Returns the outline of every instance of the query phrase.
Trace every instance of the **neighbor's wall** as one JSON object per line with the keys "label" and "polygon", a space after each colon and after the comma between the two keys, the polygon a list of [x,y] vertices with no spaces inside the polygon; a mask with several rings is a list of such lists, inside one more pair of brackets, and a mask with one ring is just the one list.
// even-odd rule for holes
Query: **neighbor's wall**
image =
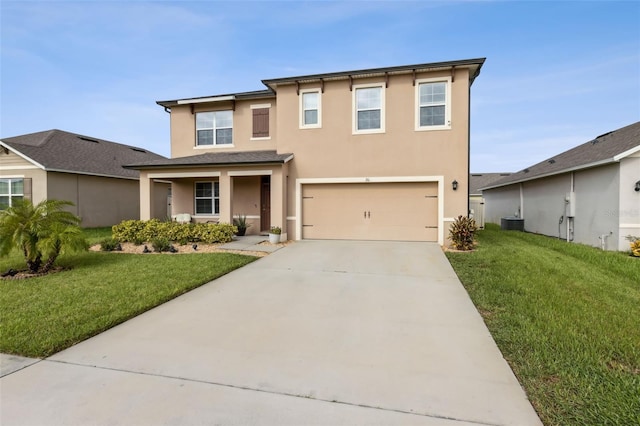
{"label": "neighbor's wall", "polygon": [[[524,225],[526,231],[566,239],[565,197],[567,193],[571,191],[571,178],[570,174],[559,175],[531,181],[523,183],[524,205],[523,211]],[[562,216],[562,223],[559,222]]]}
{"label": "neighbor's wall", "polygon": [[485,200],[485,223],[494,223],[500,225],[502,217],[513,217],[518,211],[521,215],[520,184],[515,184],[507,186],[483,191],[483,196]]}
{"label": "neighbor's wall", "polygon": [[640,192],[635,191],[636,182],[640,181],[640,152],[633,156],[621,160],[620,165],[620,173],[619,196],[620,203],[619,216],[619,225],[618,250],[629,250],[629,241],[624,238],[630,235],[640,237]]}
{"label": "neighbor's wall", "polygon": [[[619,204],[619,165],[617,163],[581,171],[573,172],[573,186],[575,194],[576,207],[575,216],[572,220],[573,231],[570,235],[573,242],[600,247],[604,235],[606,250],[618,250],[620,237],[618,224]],[[572,172],[560,175],[543,178],[522,183],[523,198],[522,215],[526,231],[563,239],[567,239],[567,220],[565,206],[565,195],[571,191]],[[506,187],[487,190],[483,191],[485,197],[487,214],[486,221],[500,224],[501,217],[512,216],[520,204],[520,183]],[[559,223],[561,216],[563,221]]]}
{"label": "neighbor's wall", "polygon": [[616,163],[596,168],[575,172],[574,185],[576,196],[576,209],[574,241],[601,248],[601,241],[599,237],[605,236],[605,250],[617,250],[619,229],[618,221],[619,203],[619,164]]}
{"label": "neighbor's wall", "polygon": [[130,179],[120,179],[67,173],[49,172],[47,190],[50,198],[72,201],[75,205],[68,210],[82,218],[82,227],[94,227],[111,226],[127,219],[139,219],[140,196],[138,181]]}

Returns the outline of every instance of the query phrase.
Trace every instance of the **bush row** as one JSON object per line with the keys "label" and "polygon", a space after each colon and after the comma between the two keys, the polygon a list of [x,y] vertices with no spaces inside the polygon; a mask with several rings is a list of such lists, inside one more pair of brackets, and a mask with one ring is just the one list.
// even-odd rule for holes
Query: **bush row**
{"label": "bush row", "polygon": [[138,245],[159,238],[164,239],[182,244],[186,244],[192,242],[215,243],[225,243],[231,241],[234,235],[237,231],[237,227],[226,223],[215,224],[205,223],[195,223],[183,224],[175,222],[162,222],[156,219],[146,220],[148,221],[134,220],[126,220],[112,227],[112,234],[113,238],[121,242],[132,242]]}

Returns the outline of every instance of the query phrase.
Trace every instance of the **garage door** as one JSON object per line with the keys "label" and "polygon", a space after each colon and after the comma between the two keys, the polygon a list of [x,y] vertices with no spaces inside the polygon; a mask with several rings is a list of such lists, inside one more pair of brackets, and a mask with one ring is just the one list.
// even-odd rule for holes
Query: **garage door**
{"label": "garage door", "polygon": [[306,184],[302,186],[302,238],[311,239],[396,240],[401,241],[438,241],[438,214],[437,183],[415,183],[352,183],[330,184]]}

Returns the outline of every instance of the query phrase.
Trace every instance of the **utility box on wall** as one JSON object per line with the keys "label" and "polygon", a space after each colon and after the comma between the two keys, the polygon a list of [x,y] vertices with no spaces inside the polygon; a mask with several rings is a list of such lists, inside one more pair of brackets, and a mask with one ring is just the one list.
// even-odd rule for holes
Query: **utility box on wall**
{"label": "utility box on wall", "polygon": [[575,217],[575,192],[573,191],[571,192],[566,193],[565,200],[565,216],[568,217]]}

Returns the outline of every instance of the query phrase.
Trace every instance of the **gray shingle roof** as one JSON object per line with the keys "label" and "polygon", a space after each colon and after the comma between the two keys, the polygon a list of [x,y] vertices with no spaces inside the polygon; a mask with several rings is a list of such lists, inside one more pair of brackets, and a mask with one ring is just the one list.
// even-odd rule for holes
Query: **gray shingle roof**
{"label": "gray shingle roof", "polygon": [[74,173],[134,179],[139,177],[139,171],[124,168],[123,164],[127,164],[154,160],[165,159],[165,157],[143,149],[95,138],[54,129],[47,131],[40,132],[2,139],[1,141],[4,145],[41,165],[48,171],[61,171]]}
{"label": "gray shingle roof", "polygon": [[511,175],[510,171],[509,173],[474,173],[470,174],[469,185],[469,195],[481,195],[482,192],[480,188],[486,187],[493,183],[498,181],[506,177]]}
{"label": "gray shingle roof", "polygon": [[291,159],[294,155],[289,153],[279,154],[274,150],[265,150],[263,151],[246,151],[207,153],[191,156],[181,157],[143,162],[131,163],[125,167],[136,169],[169,168],[175,167],[194,166],[212,166],[235,165],[253,164],[284,163]]}
{"label": "gray shingle roof", "polygon": [[488,189],[531,180],[542,177],[564,173],[571,171],[593,167],[619,161],[618,156],[635,150],[640,151],[640,121],[614,131],[603,134],[592,140],[520,171],[479,189]]}

